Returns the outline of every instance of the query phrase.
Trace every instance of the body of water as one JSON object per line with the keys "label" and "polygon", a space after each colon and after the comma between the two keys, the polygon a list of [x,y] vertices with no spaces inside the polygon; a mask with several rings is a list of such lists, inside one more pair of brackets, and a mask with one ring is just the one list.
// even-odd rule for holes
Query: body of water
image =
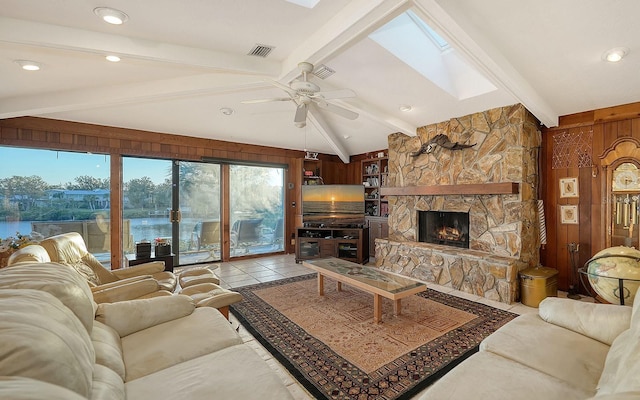
{"label": "body of water", "polygon": [[[172,230],[171,222],[164,218],[135,218],[130,220],[130,232],[133,236],[134,243],[145,240],[152,241],[156,238],[170,238]],[[24,235],[32,232],[31,221],[12,221],[8,222],[4,221],[0,223],[0,240],[10,236],[15,237],[17,232]],[[183,219],[180,227],[182,240],[190,240],[194,228],[198,220]]]}

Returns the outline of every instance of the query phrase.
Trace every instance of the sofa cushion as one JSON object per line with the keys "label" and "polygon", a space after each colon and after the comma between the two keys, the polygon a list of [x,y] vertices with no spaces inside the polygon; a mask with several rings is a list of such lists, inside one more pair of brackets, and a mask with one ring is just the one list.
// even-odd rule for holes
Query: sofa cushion
{"label": "sofa cushion", "polygon": [[96,363],[109,368],[115,372],[123,381],[125,378],[125,368],[123,359],[121,341],[119,335],[110,327],[98,321],[94,321],[94,325],[91,337],[96,356]]}
{"label": "sofa cushion", "polygon": [[195,305],[190,297],[182,295],[173,295],[171,296],[162,296],[145,299],[139,299],[127,301],[122,301],[114,303],[103,303],[99,304],[96,314],[96,320],[106,324],[116,330],[121,338],[138,331],[178,318],[191,314],[195,308]]}
{"label": "sofa cushion", "polygon": [[484,340],[480,346],[481,351],[491,352],[527,366],[540,372],[554,376],[584,390],[595,392],[609,347],[601,342],[576,333],[567,329],[545,322],[537,314],[526,314],[520,316],[503,326]]}
{"label": "sofa cushion", "polygon": [[21,263],[0,270],[0,288],[13,288],[34,289],[51,293],[55,297],[73,312],[82,323],[89,333],[92,329],[96,306],[93,300],[90,288],[84,279],[74,271],[67,267],[56,263]]}
{"label": "sofa cushion", "polygon": [[594,392],[580,389],[554,377],[490,352],[480,352],[475,354],[450,371],[435,384],[426,390],[419,400],[484,400],[507,399],[530,400],[583,400],[593,395]]}
{"label": "sofa cushion", "polygon": [[41,246],[37,244],[33,244],[21,248],[17,250],[10,256],[8,261],[8,265],[12,265],[20,263],[42,263],[51,262],[49,255],[45,249]]}
{"label": "sofa cushion", "polygon": [[[553,297],[548,297],[541,302],[539,309],[539,315],[545,321],[565,328],[600,341],[610,346],[619,334],[629,328],[632,309],[629,307],[621,307],[617,305],[592,303],[569,301],[565,299]],[[603,314],[607,316],[607,323],[602,323]]]}
{"label": "sofa cushion", "polygon": [[184,362],[132,381],[125,383],[127,399],[180,399],[203,400],[207,399],[280,400],[292,399],[291,395],[280,378],[254,350],[244,344],[240,344],[222,349],[218,351]]}
{"label": "sofa cushion", "polygon": [[0,291],[0,376],[22,376],[44,381],[66,388],[86,397],[90,394],[95,357],[88,333],[71,311],[49,293],[35,290],[21,289],[5,289]]}
{"label": "sofa cushion", "polygon": [[[618,336],[614,341],[605,362],[604,369],[598,385],[598,395],[604,395],[630,391],[640,391],[640,360],[640,300],[633,303],[630,328]],[[636,295],[640,295],[640,287]]]}
{"label": "sofa cushion", "polygon": [[88,253],[83,237],[77,232],[68,232],[47,238],[40,242],[40,245],[46,249],[52,261],[66,265],[79,273],[89,283],[94,286],[111,282],[115,280],[110,272],[105,269],[95,258],[91,253]]}
{"label": "sofa cushion", "polygon": [[619,335],[612,345],[605,363],[603,372],[598,385],[598,395],[613,394],[613,393],[631,391],[640,391],[640,349],[640,328],[633,327]]}
{"label": "sofa cushion", "polygon": [[597,395],[586,400],[636,400],[640,399],[640,391],[634,391],[632,392],[625,392],[603,395]]}
{"label": "sofa cushion", "polygon": [[40,400],[44,399],[51,400],[86,400],[86,398],[78,394],[63,387],[42,381],[18,376],[0,376],[0,399],[23,400]]}
{"label": "sofa cushion", "polygon": [[193,313],[185,317],[169,321],[164,323],[132,334],[122,338],[122,343],[126,372],[125,382],[147,375],[179,363],[234,345],[242,343],[242,340],[223,315],[214,308],[196,308]]}
{"label": "sofa cushion", "polygon": [[93,400],[100,400],[125,399],[125,390],[123,381],[113,370],[101,365],[95,365],[92,387],[92,392],[90,398]]}

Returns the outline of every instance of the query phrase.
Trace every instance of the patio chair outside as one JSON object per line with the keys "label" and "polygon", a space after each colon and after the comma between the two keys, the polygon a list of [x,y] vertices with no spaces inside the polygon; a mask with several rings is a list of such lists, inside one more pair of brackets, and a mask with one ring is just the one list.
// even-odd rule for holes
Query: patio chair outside
{"label": "patio chair outside", "polygon": [[263,220],[261,217],[256,219],[245,219],[234,222],[231,232],[231,248],[239,248],[244,247],[247,252],[250,245],[259,244],[261,235],[259,229]]}
{"label": "patio chair outside", "polygon": [[284,241],[284,222],[282,218],[279,218],[276,222],[273,232],[273,235],[272,244],[277,247],[283,245]]}
{"label": "patio chair outside", "polygon": [[204,221],[197,223],[194,229],[196,246],[197,250],[201,250],[201,248],[219,248],[221,239],[220,232],[220,221]]}

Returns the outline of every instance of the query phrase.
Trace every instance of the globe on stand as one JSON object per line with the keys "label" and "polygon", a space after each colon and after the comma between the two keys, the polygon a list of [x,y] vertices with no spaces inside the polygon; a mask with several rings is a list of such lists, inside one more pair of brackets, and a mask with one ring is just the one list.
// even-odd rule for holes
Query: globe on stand
{"label": "globe on stand", "polygon": [[595,254],[586,264],[586,272],[590,284],[597,294],[607,301],[613,304],[617,304],[632,305],[638,288],[640,285],[640,251],[632,247],[620,246],[605,249]]}

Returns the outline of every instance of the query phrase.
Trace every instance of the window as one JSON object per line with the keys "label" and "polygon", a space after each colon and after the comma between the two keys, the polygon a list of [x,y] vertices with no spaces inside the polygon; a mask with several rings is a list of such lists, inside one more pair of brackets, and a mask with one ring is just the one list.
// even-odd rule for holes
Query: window
{"label": "window", "polygon": [[108,155],[6,147],[0,147],[0,217],[0,238],[36,232],[46,237],[73,231],[82,234],[89,251],[106,265],[110,265],[110,159]]}
{"label": "window", "polygon": [[496,90],[495,86],[463,58],[451,46],[414,12],[410,10],[400,15],[373,33],[368,37],[446,92],[459,100],[463,100],[477,96]]}

